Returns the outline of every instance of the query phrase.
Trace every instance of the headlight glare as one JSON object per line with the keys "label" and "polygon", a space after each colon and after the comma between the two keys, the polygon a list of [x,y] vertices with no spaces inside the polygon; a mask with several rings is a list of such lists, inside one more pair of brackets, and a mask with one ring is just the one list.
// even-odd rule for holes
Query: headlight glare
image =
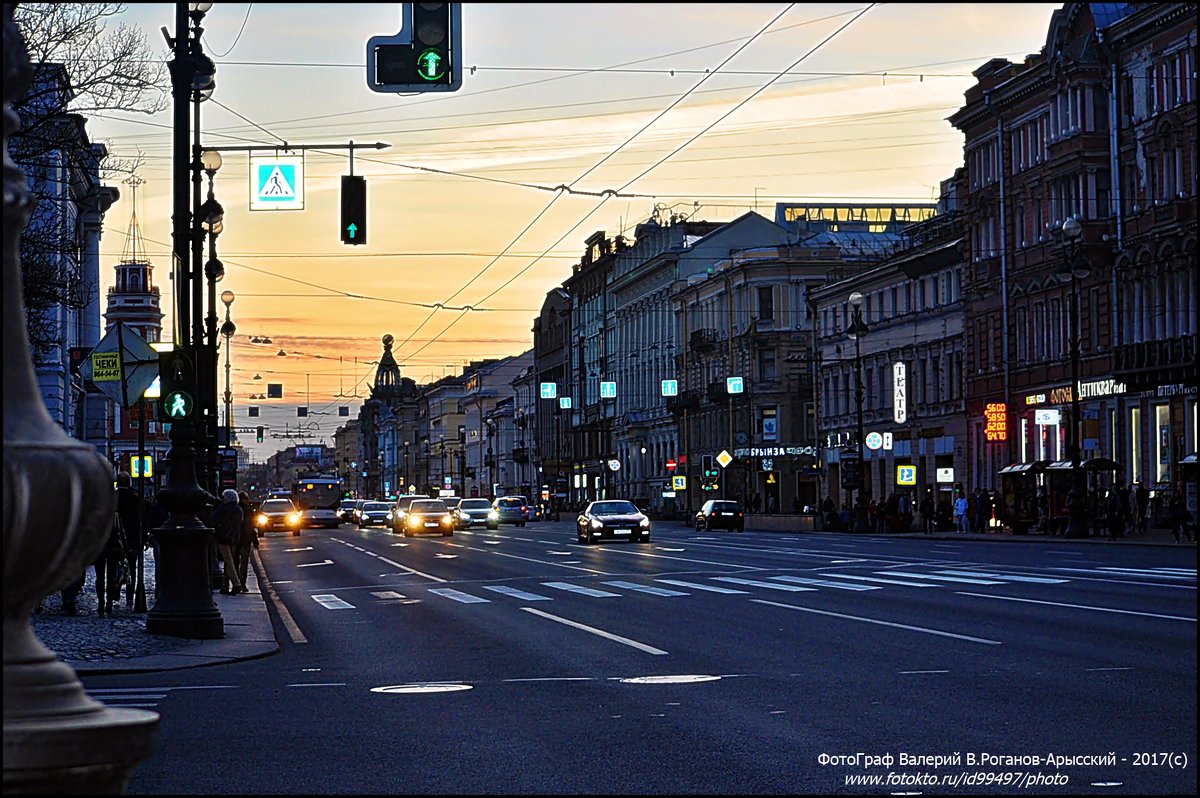
{"label": "headlight glare", "polygon": [[296,525],[300,523],[301,517],[298,513],[293,513],[288,516],[288,522],[293,525]]}
{"label": "headlight glare", "polygon": [[591,519],[590,526],[594,529],[598,529],[603,527],[603,523],[597,519]]}
{"label": "headlight glare", "polygon": [[648,518],[644,518],[639,522],[641,527],[646,528],[650,527],[650,522]]}
{"label": "headlight glare", "polygon": [[256,519],[257,525],[262,526],[266,525],[268,521],[267,516],[263,514],[259,514]]}

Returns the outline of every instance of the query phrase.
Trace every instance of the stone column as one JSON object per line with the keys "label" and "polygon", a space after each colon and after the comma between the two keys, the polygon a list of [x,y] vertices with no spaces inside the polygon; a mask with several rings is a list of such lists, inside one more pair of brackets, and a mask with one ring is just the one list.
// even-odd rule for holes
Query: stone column
{"label": "stone column", "polygon": [[34,637],[29,621],[32,609],[41,598],[73,580],[92,561],[106,541],[115,506],[109,465],[88,444],[68,437],[50,418],[38,392],[25,329],[19,257],[19,238],[31,208],[22,174],[8,156],[7,139],[19,124],[10,104],[28,87],[31,71],[23,41],[13,21],[14,4],[3,4],[3,270],[3,438],[4,576],[3,631],[3,757],[5,794],[113,794],[122,792],[133,767],[152,753],[159,715],[144,710],[110,709],[88,697],[74,672]]}

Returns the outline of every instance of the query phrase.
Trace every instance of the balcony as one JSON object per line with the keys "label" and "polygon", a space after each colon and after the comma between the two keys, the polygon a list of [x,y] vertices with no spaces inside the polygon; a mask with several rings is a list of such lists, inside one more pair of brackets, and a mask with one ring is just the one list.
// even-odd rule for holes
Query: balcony
{"label": "balcony", "polygon": [[690,334],[689,343],[691,348],[697,352],[709,352],[715,349],[719,339],[716,330],[711,328],[696,329]]}
{"label": "balcony", "polygon": [[1156,386],[1161,383],[1186,382],[1196,379],[1196,354],[1194,337],[1188,336],[1123,345],[1115,348],[1114,373],[1127,379],[1130,390],[1145,390]]}
{"label": "balcony", "polygon": [[707,389],[706,396],[707,400],[711,403],[723,404],[728,401],[729,395],[725,381],[717,381],[709,384]]}
{"label": "balcony", "polygon": [[694,391],[690,390],[686,390],[676,396],[667,398],[666,405],[668,412],[674,415],[681,415],[686,411],[695,411],[699,409],[700,405],[700,396]]}
{"label": "balcony", "polygon": [[514,463],[521,464],[525,464],[529,462],[529,452],[528,447],[522,447],[517,447],[512,450],[512,459]]}

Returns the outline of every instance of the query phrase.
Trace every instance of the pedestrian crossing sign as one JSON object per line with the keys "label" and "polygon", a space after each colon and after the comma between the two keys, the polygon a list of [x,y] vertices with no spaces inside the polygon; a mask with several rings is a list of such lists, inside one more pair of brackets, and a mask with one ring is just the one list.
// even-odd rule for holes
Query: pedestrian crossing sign
{"label": "pedestrian crossing sign", "polygon": [[250,156],[251,184],[250,210],[304,210],[304,163],[303,156],[257,155]]}

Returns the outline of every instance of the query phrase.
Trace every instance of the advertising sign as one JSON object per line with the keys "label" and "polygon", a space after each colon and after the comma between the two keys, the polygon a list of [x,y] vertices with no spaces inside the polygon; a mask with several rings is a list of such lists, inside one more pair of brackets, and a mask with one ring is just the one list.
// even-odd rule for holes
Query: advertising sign
{"label": "advertising sign", "polygon": [[906,381],[906,368],[904,362],[895,362],[893,368],[894,422],[899,423],[905,423],[907,418]]}
{"label": "advertising sign", "polygon": [[940,467],[936,469],[936,481],[939,483],[954,483],[954,469],[951,467]]}
{"label": "advertising sign", "polygon": [[990,442],[1001,442],[1007,440],[1007,411],[1006,404],[1002,402],[991,402],[985,406],[985,439]]}
{"label": "advertising sign", "polygon": [[1039,409],[1035,410],[1035,424],[1040,425],[1057,425],[1061,423],[1061,411],[1056,408],[1050,408],[1048,409]]}

